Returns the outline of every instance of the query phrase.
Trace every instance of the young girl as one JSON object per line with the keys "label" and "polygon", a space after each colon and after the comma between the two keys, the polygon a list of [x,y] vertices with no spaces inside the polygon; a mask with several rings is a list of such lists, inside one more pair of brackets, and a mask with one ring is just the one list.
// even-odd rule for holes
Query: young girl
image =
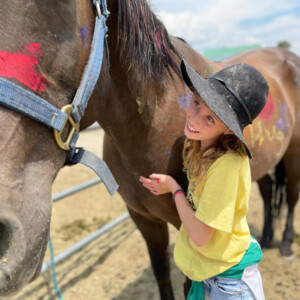
{"label": "young girl", "polygon": [[187,62],[182,61],[181,68],[183,79],[193,93],[193,98],[186,111],[186,123],[184,131],[186,136],[184,148],[184,168],[187,173],[189,184],[187,196],[179,185],[171,176],[160,174],[151,174],[150,178],[140,177],[140,182],[155,195],[171,192],[182,223],[174,251],[174,259],[177,265],[192,281],[192,286],[188,295],[188,299],[213,299],[217,300],[228,299],[264,299],[261,277],[257,265],[262,258],[262,252],[257,242],[250,234],[246,218],[251,182],[249,159],[252,155],[243,137],[243,129],[255,119],[265,105],[268,93],[268,85],[264,77],[252,66],[245,64],[236,64],[223,69],[207,79],[202,78]]}

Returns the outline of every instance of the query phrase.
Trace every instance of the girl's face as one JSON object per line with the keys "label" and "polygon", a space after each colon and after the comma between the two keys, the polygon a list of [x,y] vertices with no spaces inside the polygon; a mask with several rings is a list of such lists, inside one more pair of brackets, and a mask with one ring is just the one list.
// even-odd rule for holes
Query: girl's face
{"label": "girl's face", "polygon": [[187,119],[184,131],[186,137],[192,140],[200,140],[202,148],[206,148],[217,142],[219,138],[222,134],[230,134],[231,132],[220,120],[208,107],[198,95],[194,95],[186,111],[186,115]]}

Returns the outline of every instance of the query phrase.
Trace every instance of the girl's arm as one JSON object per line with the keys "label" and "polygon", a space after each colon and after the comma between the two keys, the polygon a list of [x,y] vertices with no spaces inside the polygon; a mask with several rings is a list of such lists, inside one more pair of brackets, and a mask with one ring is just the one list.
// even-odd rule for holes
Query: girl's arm
{"label": "girl's arm", "polygon": [[[215,229],[207,225],[196,218],[193,210],[190,206],[186,198],[183,194],[177,193],[174,199],[179,216],[183,225],[192,241],[199,247],[203,246],[209,241]],[[176,190],[181,189],[180,185],[169,175],[156,174],[152,174],[149,178],[140,177],[140,181],[149,191],[155,195],[170,193],[170,191],[173,195]]]}

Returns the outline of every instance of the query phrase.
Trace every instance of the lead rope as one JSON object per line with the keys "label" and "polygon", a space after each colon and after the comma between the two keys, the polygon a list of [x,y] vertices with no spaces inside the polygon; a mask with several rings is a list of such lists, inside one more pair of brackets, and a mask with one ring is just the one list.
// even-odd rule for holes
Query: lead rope
{"label": "lead rope", "polygon": [[56,274],[55,264],[54,259],[54,254],[53,247],[52,243],[51,236],[49,236],[49,242],[48,240],[49,245],[50,257],[50,261],[52,273],[52,279],[54,287],[55,294],[56,294],[59,299],[63,299],[63,297],[59,288],[58,285]]}

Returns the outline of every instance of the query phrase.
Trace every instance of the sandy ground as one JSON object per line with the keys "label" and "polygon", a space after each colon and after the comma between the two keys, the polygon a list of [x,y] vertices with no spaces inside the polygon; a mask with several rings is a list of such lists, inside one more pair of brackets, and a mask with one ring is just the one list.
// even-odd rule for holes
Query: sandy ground
{"label": "sandy ground", "polygon": [[[139,232],[131,220],[127,219],[123,223],[97,239],[65,261],[56,266],[58,285],[65,300],[110,300],[159,299],[158,291],[151,268],[145,244]],[[54,204],[51,228],[51,233],[55,254],[60,253],[105,224],[126,212],[126,208],[121,198],[118,194],[111,198],[102,183],[91,188],[69,197]],[[284,225],[284,219],[278,222],[272,249],[264,250],[264,257],[260,267],[264,285],[266,300],[293,300],[300,299],[300,244],[299,240],[300,226],[300,206],[299,204],[295,216],[295,231],[298,235],[297,242],[293,243],[294,257],[294,263],[286,262],[280,255],[278,250]],[[58,299],[54,292],[51,271],[47,271],[34,282],[25,287],[21,292],[10,299],[17,300],[34,299],[39,300]],[[53,186],[53,194],[80,183],[95,178],[95,174],[84,166],[65,167],[59,174]],[[248,220],[253,234],[259,239],[262,227],[262,202],[258,192],[256,184],[253,184]],[[84,132],[79,142],[88,149],[101,155],[102,130],[90,132]],[[182,289],[184,278],[172,261],[172,268],[171,272],[173,287],[177,300],[184,299]],[[169,251],[172,254],[177,231],[169,226],[171,239]],[[44,260],[49,261],[49,250]]]}

